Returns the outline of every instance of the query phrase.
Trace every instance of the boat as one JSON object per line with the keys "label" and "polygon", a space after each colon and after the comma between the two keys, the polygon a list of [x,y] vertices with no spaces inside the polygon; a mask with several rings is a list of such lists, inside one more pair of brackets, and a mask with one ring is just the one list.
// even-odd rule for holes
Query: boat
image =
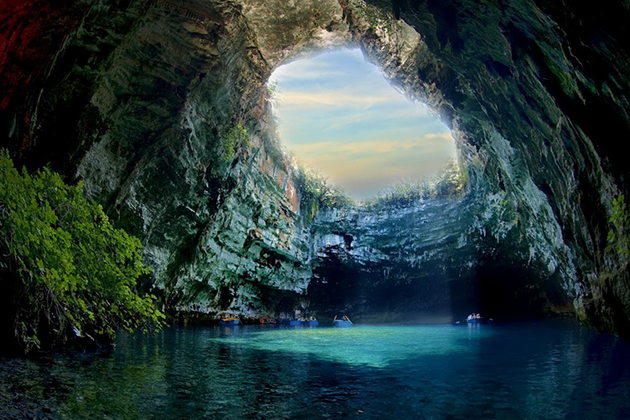
{"label": "boat", "polygon": [[286,318],[282,319],[281,317],[280,321],[280,325],[293,326],[300,326],[302,321],[290,319]]}
{"label": "boat", "polygon": [[229,327],[236,326],[240,324],[240,320],[238,318],[234,317],[229,317],[227,318],[222,318],[220,321],[220,325],[224,327]]}
{"label": "boat", "polygon": [[316,320],[303,320],[305,321],[301,321],[302,326],[318,326],[319,324],[320,323]]}
{"label": "boat", "polygon": [[347,320],[334,320],[333,323],[333,327],[345,328],[350,327],[353,325],[351,321]]}
{"label": "boat", "polygon": [[484,324],[491,323],[493,322],[492,318],[486,318],[479,316],[473,316],[475,317],[471,317],[467,318],[467,323],[470,324]]}

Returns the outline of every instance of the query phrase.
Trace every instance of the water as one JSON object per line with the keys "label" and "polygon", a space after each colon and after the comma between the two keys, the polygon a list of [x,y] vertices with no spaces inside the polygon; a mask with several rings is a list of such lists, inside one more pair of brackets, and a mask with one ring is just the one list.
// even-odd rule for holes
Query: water
{"label": "water", "polygon": [[69,353],[50,355],[37,360],[0,359],[0,418],[123,419],[557,419],[630,419],[630,344],[609,335],[598,334],[570,322],[551,321],[539,323],[486,326],[357,326],[350,329],[316,328],[240,327],[235,329],[174,327],[154,336],[121,334],[113,352]]}

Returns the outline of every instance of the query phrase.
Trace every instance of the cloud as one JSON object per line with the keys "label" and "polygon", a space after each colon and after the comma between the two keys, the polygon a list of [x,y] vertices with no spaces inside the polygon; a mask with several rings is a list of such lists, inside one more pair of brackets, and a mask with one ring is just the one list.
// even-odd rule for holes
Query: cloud
{"label": "cloud", "polygon": [[277,68],[274,72],[270,79],[280,83],[290,83],[294,81],[306,81],[319,80],[327,78],[334,78],[342,76],[344,74],[343,70],[336,68],[328,63],[312,59],[310,60],[302,60],[288,63]]}
{"label": "cloud", "polygon": [[368,74],[376,70],[375,66],[369,66],[365,60],[362,53],[359,49],[330,51],[314,55],[309,58],[295,61],[291,61],[278,67],[271,76],[271,80],[277,80],[283,83],[289,83],[295,81],[329,80],[345,79],[349,77],[348,68],[353,68],[352,76],[356,77],[358,73],[363,74]]}
{"label": "cloud", "polygon": [[373,195],[397,179],[433,175],[455,154],[454,142],[448,128],[423,104],[413,103],[389,85],[377,68],[364,60],[360,51],[343,51],[334,53],[326,53],[309,60],[297,61],[278,68],[273,76],[278,82],[276,114],[279,118],[281,138],[299,161],[317,170],[358,199]]}
{"label": "cloud", "polygon": [[352,143],[343,143],[331,141],[326,141],[296,145],[291,148],[298,156],[302,155],[323,158],[327,157],[338,162],[353,156],[371,156],[378,157],[381,161],[386,159],[387,155],[401,155],[412,151],[419,154],[433,154],[449,155],[447,145],[439,145],[437,148],[433,142],[436,139],[446,142],[453,142],[452,136],[437,134],[418,139],[407,139],[388,141],[359,141]]}
{"label": "cloud", "polygon": [[348,102],[354,102],[353,106],[342,106],[338,104],[332,104],[340,97],[326,94],[319,96],[312,95],[308,104],[300,106],[299,102],[293,106],[283,107],[277,110],[276,114],[281,123],[280,128],[283,138],[289,145],[313,141],[322,141],[326,139],[335,139],[353,143],[357,139],[391,139],[408,137],[430,131],[437,132],[449,132],[448,128],[434,118],[427,107],[422,105],[406,103],[402,104],[388,104],[386,99],[373,96],[348,96]]}
{"label": "cloud", "polygon": [[319,106],[350,107],[360,107],[364,108],[383,103],[394,103],[408,100],[402,94],[396,91],[386,82],[378,69],[372,64],[366,62],[359,50],[351,50],[323,54],[307,60],[296,61],[280,67],[274,72],[271,78],[279,87],[277,94],[280,106],[297,107],[311,109]]}
{"label": "cloud", "polygon": [[[437,172],[446,162],[450,158],[454,156],[447,147],[436,147],[430,143],[426,143],[426,138],[421,139],[407,139],[392,141],[369,141],[352,143],[324,142],[297,145],[291,148],[298,159],[308,166],[315,168],[342,185],[351,180],[364,179],[376,179],[387,177],[429,176]],[[429,137],[431,139],[439,138],[443,141],[450,141],[446,137],[440,134]],[[453,141],[451,136],[451,146]]]}
{"label": "cloud", "polygon": [[331,91],[310,92],[302,91],[290,91],[288,92],[281,92],[278,97],[280,108],[289,107],[294,113],[296,109],[303,110],[318,108],[330,109],[330,107],[338,108],[353,107],[368,108],[377,104],[395,103],[396,99],[392,95],[359,93],[355,92]]}

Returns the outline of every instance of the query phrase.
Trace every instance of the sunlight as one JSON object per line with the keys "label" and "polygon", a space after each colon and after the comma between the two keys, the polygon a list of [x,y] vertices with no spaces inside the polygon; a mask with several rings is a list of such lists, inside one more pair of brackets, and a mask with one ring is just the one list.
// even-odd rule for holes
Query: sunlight
{"label": "sunlight", "polygon": [[274,112],[279,121],[279,130],[282,141],[301,164],[320,172],[332,182],[348,192],[351,197],[358,200],[372,197],[389,185],[402,179],[432,177],[457,153],[450,130],[422,103],[409,101],[404,95],[390,86],[376,66],[366,61],[359,49],[330,52],[281,66],[271,75],[270,84],[276,87]]}
{"label": "sunlight", "polygon": [[[347,329],[325,328],[282,328],[218,338],[217,341],[237,344],[272,354],[288,353],[300,356],[310,355],[322,360],[351,365],[360,365],[383,368],[400,361],[431,356],[462,354],[466,351],[466,343],[462,339],[465,329],[460,327],[446,326],[357,326]],[[491,335],[492,330],[483,330],[483,336]]]}

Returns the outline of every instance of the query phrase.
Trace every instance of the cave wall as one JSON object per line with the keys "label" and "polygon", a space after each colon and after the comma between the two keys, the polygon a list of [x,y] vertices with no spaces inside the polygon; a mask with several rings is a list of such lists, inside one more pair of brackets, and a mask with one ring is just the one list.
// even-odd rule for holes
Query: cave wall
{"label": "cave wall", "polygon": [[[268,290],[304,291],[310,278],[310,257],[297,215],[299,206],[292,163],[282,152],[275,136],[265,84],[271,70],[257,50],[255,37],[248,28],[240,6],[232,3],[154,1],[86,2],[68,3],[65,12],[79,16],[77,24],[53,35],[60,47],[43,71],[34,71],[26,93],[3,108],[2,121],[9,135],[2,143],[14,150],[16,158],[32,168],[48,164],[71,180],[82,179],[88,197],[101,203],[114,222],[142,239],[144,260],[153,269],[151,285],[168,311],[222,312],[248,314],[265,310]],[[229,139],[231,129],[241,126],[247,130],[247,139]],[[28,25],[32,16],[26,13],[15,29]],[[30,66],[26,62],[20,70],[27,74]]]}
{"label": "cave wall", "polygon": [[[280,151],[267,99],[266,80],[278,65],[314,50],[357,44],[396,87],[431,106],[453,130],[469,179],[469,194],[459,211],[467,213],[466,236],[476,252],[453,261],[454,278],[491,279],[489,290],[516,290],[500,272],[516,267],[529,274],[516,288],[561,295],[560,300],[571,301],[579,316],[603,328],[630,331],[630,288],[624,259],[606,249],[613,197],[628,190],[622,140],[628,136],[628,87],[627,5],[613,1],[594,10],[560,1],[538,2],[532,0],[477,2],[460,0],[276,1],[81,0],[50,5],[42,0],[5,3],[0,10],[1,141],[19,161],[33,168],[48,164],[72,180],[83,179],[89,197],[102,203],[114,221],[142,239],[146,261],[154,268],[152,283],[170,309],[253,314],[266,310],[265,297],[273,291],[305,292],[311,276],[311,258],[317,257],[317,238],[301,218],[292,162]],[[238,125],[246,126],[252,140],[237,142],[232,156],[227,132]],[[443,267],[441,251],[434,251],[435,274]],[[380,249],[369,235],[359,235],[370,249]],[[477,271],[462,271],[473,260]],[[418,244],[411,253],[423,251]]]}
{"label": "cave wall", "polygon": [[480,262],[480,242],[471,228],[472,214],[467,211],[469,200],[453,199],[434,199],[397,206],[392,204],[375,207],[356,207],[344,210],[328,209],[321,212],[315,220],[311,229],[314,249],[318,263],[314,270],[314,277],[309,286],[308,293],[312,300],[312,309],[320,313],[352,314],[353,318],[365,322],[451,322],[462,319],[471,312],[491,313],[490,308],[480,308],[478,284],[475,274]]}
{"label": "cave wall", "polygon": [[[309,310],[321,313],[346,313],[363,322],[458,322],[472,312],[503,320],[548,314],[564,314],[573,312],[568,295],[553,276],[548,276],[544,260],[527,261],[522,258],[530,251],[529,244],[521,240],[519,231],[514,225],[515,212],[504,204],[504,211],[498,214],[488,212],[488,219],[480,224],[478,202],[472,193],[462,197],[434,198],[403,204],[391,202],[375,206],[325,210],[320,212],[311,226],[313,252],[315,259],[313,278],[309,285],[308,294],[312,301]],[[480,234],[480,228],[495,232],[502,231],[506,225],[511,227],[501,239],[489,234]]]}
{"label": "cave wall", "polygon": [[[516,215],[514,226],[520,233],[518,242],[530,255],[527,266],[533,261],[548,267],[538,281],[553,280],[563,286],[579,315],[607,329],[628,330],[627,272],[624,258],[607,250],[607,235],[613,195],[627,192],[627,174],[623,160],[623,142],[614,141],[628,136],[628,28],[620,22],[628,18],[628,6],[623,2],[611,2],[599,6],[572,3],[519,1],[478,3],[469,1],[370,2],[389,9],[419,31],[438,64],[418,69],[446,98],[436,106],[447,119],[453,114],[453,126],[465,136],[468,146],[464,148],[477,198],[488,202],[509,203]],[[505,229],[496,229],[488,233],[504,238]],[[494,214],[500,214],[500,208],[491,204]]]}

